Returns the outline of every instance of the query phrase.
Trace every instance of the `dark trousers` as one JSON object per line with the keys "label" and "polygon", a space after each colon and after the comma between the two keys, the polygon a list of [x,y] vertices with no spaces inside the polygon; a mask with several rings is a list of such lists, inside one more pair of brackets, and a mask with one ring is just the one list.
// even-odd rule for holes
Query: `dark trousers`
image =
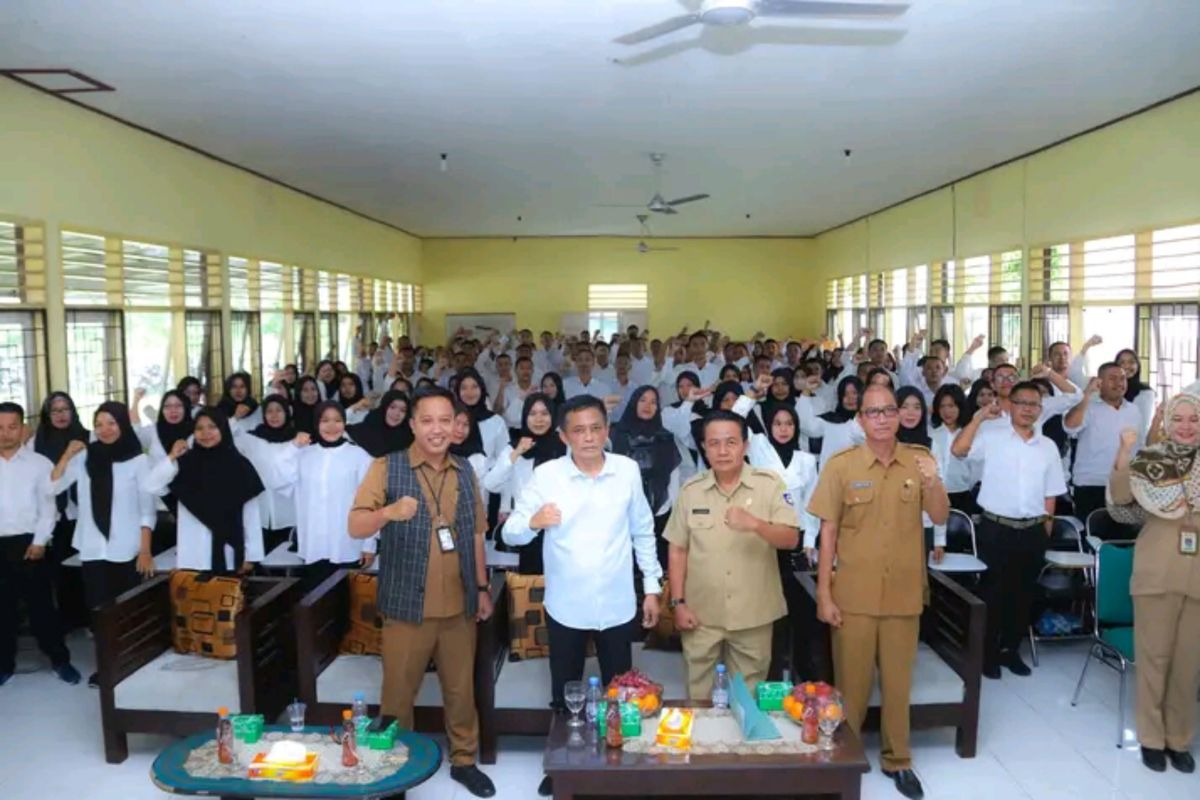
{"label": "dark trousers", "polygon": [[532,541],[527,544],[517,548],[518,558],[518,573],[524,575],[539,575],[544,574],[544,561],[543,554],[544,532],[539,530]]}
{"label": "dark trousers", "polygon": [[86,601],[89,609],[97,609],[114,602],[117,597],[139,585],[140,577],[136,570],[136,558],[125,562],[113,562],[105,560],[82,561],[82,571]]}
{"label": "dark trousers", "polygon": [[63,516],[56,524],[50,544],[47,549],[47,558],[52,560],[52,581],[61,624],[65,632],[90,624],[90,615],[86,601],[82,575],[79,569],[61,566],[65,561],[77,552],[72,546],[75,522]]}
{"label": "dark trousers", "polygon": [[670,512],[666,512],[668,513],[655,517],[654,524],[657,557],[662,568],[664,577],[668,575],[669,569],[669,542],[664,538],[663,533],[666,527],[670,517]]}
{"label": "dark trousers", "polygon": [[978,514],[981,510],[976,501],[974,491],[967,491],[963,492],[948,493],[948,497],[951,508],[959,510],[970,515]]}
{"label": "dark trousers", "polygon": [[1001,651],[1016,650],[1028,629],[1039,576],[1048,542],[1044,526],[1040,523],[1024,529],[1014,529],[983,518],[977,532],[978,556],[989,566],[981,579],[980,594],[987,607],[987,619],[984,648],[985,662],[994,663]]}
{"label": "dark trousers", "polygon": [[277,547],[285,542],[289,541],[293,528],[289,527],[284,528],[270,529],[263,529],[264,553],[269,554],[274,551]]}
{"label": "dark trousers", "polygon": [[1095,510],[1106,507],[1105,486],[1074,486],[1072,493],[1075,516],[1085,524],[1090,513]]}
{"label": "dark trousers", "polygon": [[321,560],[307,564],[301,568],[300,582],[302,592],[306,593],[315,588],[340,569],[356,569],[360,567],[360,561],[356,560],[342,563],[332,562],[328,560]]}
{"label": "dark trousers", "polygon": [[32,534],[0,537],[0,673],[14,673],[20,615],[19,603],[23,599],[28,609],[31,628],[40,649],[50,660],[54,667],[70,663],[70,655],[65,643],[58,611],[53,598],[53,563],[48,556],[36,561],[25,560],[25,552],[34,539]]}
{"label": "dark trousers", "polygon": [[559,710],[565,709],[564,688],[566,683],[573,680],[582,680],[586,657],[587,643],[590,637],[594,642],[601,673],[601,686],[607,686],[615,676],[628,671],[632,668],[631,643],[635,618],[626,623],[602,630],[584,630],[567,627],[556,621],[547,612],[546,617],[548,629],[552,686],[552,707]]}

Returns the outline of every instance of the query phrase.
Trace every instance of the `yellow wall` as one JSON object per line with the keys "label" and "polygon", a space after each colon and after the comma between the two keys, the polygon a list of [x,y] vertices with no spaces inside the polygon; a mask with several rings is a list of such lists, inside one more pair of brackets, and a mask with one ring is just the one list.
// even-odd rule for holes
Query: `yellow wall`
{"label": "yellow wall", "polygon": [[1194,94],[1076,139],[823,234],[816,238],[816,278],[822,285],[827,277],[909,266],[940,259],[964,257],[1193,222],[1200,218],[1200,94]]}
{"label": "yellow wall", "polygon": [[634,238],[594,238],[468,239],[425,239],[423,262],[425,306],[422,322],[426,342],[443,336],[445,313],[515,313],[520,327],[557,330],[562,313],[586,312],[588,283],[647,283],[649,295],[648,324],[652,331],[661,335],[678,331],[685,324],[695,330],[707,317],[723,330],[737,336],[749,336],[759,329],[775,334],[812,332],[808,320],[822,317],[824,287],[807,285],[804,278],[811,273],[812,239],[654,239],[654,246],[677,247],[678,251],[638,254]]}
{"label": "yellow wall", "polygon": [[0,80],[0,150],[4,166],[0,173],[0,213],[45,221],[50,232],[73,227],[157,242],[214,249],[221,252],[416,283],[420,276],[420,239],[377,224],[26,87],[9,80]]}

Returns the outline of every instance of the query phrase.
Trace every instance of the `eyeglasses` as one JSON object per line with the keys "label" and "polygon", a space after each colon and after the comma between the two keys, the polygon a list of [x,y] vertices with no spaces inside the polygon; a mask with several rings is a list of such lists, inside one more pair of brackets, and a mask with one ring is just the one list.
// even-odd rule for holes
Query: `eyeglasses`
{"label": "eyeglasses", "polygon": [[875,407],[863,409],[864,416],[873,420],[880,418],[881,416],[889,419],[894,418],[898,415],[899,411],[898,407],[893,405],[882,407]]}
{"label": "eyeglasses", "polygon": [[1009,400],[1012,405],[1033,408],[1042,408],[1042,403],[1038,401]]}
{"label": "eyeglasses", "polygon": [[994,382],[999,383],[1016,383],[1018,380],[1018,376],[1014,374],[1004,374],[1002,375],[995,375],[993,378]]}

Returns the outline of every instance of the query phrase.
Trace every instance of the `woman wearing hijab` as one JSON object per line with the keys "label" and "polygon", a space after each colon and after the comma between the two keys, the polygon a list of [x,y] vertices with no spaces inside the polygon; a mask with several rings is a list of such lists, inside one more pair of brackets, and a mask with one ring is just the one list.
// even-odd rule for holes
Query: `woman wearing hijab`
{"label": "woman wearing hijab", "polygon": [[832,410],[818,415],[814,410],[815,397],[807,392],[798,399],[797,408],[801,433],[811,438],[816,437],[822,438],[822,447],[818,462],[818,472],[832,456],[845,449],[861,443],[865,440],[865,435],[856,418],[863,391],[863,384],[856,376],[848,376],[838,381],[836,405]]}
{"label": "woman wearing hijab", "polygon": [[238,450],[249,459],[255,470],[268,486],[258,497],[260,522],[262,523],[265,554],[269,554],[289,539],[296,522],[295,504],[289,491],[284,491],[272,478],[274,466],[289,449],[296,436],[296,430],[292,422],[291,405],[285,395],[273,394],[264,399],[261,407],[263,422],[248,433],[234,432],[234,443]]}
{"label": "woman wearing hijab", "polygon": [[315,377],[318,382],[322,392],[321,400],[332,400],[337,398],[339,391],[339,378],[335,368],[333,362],[328,360],[323,360],[319,362],[315,371]]}
{"label": "woman wearing hijab", "polygon": [[188,399],[190,409],[193,416],[203,406],[203,387],[198,378],[191,376],[186,376],[179,381],[175,390],[181,393]]}
{"label": "woman wearing hijab", "polygon": [[[921,447],[930,450],[933,444],[928,425],[928,410],[922,392],[915,386],[903,386],[896,393],[899,426],[897,433],[897,440],[902,443]],[[934,525],[927,515],[923,515],[923,521],[927,534],[932,527],[932,541],[933,559],[935,563],[940,563],[944,555],[946,540],[946,525]],[[939,472],[944,475],[945,467],[939,462]]]}
{"label": "woman wearing hijab", "polygon": [[[1155,415],[1155,391],[1142,380],[1140,361],[1134,351],[1129,349],[1124,349],[1118,352],[1114,360],[1122,369],[1126,375],[1127,385],[1125,396],[1126,401],[1133,403],[1141,413],[1143,421],[1143,427],[1139,432],[1144,442]],[[1086,386],[1086,381],[1077,385]]]}
{"label": "woman wearing hijab", "polygon": [[347,373],[340,378],[337,401],[344,411],[348,421],[352,424],[360,422],[364,419],[369,410],[370,402],[365,398],[363,383],[359,375],[352,373]]}
{"label": "woman wearing hijab", "polygon": [[546,396],[551,404],[554,417],[557,422],[558,410],[565,401],[565,393],[562,379],[559,373],[551,371],[543,374],[539,382],[540,392]]}
{"label": "woman wearing hijab", "polygon": [[265,556],[257,497],[264,491],[264,485],[251,462],[236,449],[228,420],[220,410],[206,407],[196,415],[192,444],[177,441],[166,459],[150,470],[143,487],[153,495],[173,494],[178,501],[177,526],[177,568],[224,574],[247,573]]}
{"label": "woman wearing hijab", "polygon": [[303,376],[297,382],[292,403],[292,422],[297,432],[307,433],[311,436],[316,434],[316,418],[315,413],[317,405],[322,402],[321,389],[319,382],[311,376]]}
{"label": "woman wearing hijab", "polygon": [[640,469],[644,494],[654,515],[657,553],[660,564],[667,570],[668,543],[662,536],[682,482],[680,468],[682,461],[675,435],[664,427],[660,396],[657,389],[645,384],[634,391],[619,422],[611,429],[610,436],[612,452],[632,458]]}
{"label": "woman wearing hijab", "polygon": [[325,401],[317,408],[318,432],[316,437],[299,434],[277,454],[278,486],[294,498],[296,518],[297,550],[304,562],[305,587],[313,588],[340,568],[369,568],[375,557],[377,538],[363,539],[353,538],[348,531],[348,519],[355,495],[374,458],[345,437],[345,413],[339,402]]}
{"label": "woman wearing hijab", "polygon": [[961,387],[954,384],[945,384],[934,393],[930,436],[932,441],[931,450],[938,465],[940,474],[949,496],[951,507],[969,514],[981,513],[975,498],[974,488],[979,482],[980,466],[977,461],[953,456],[950,451],[951,444],[963,427],[970,422],[967,399]]}
{"label": "woman wearing hijab", "polygon": [[[456,400],[454,408],[455,415],[452,427],[450,453],[468,460],[481,486],[486,479],[489,471],[487,459],[478,425],[474,423],[469,410]],[[495,525],[489,522],[492,527]]]}
{"label": "woman wearing hijab", "polygon": [[[82,426],[73,400],[66,392],[57,391],[50,394],[42,404],[39,422],[35,435],[31,441],[32,449],[45,457],[53,464],[57,464],[70,443],[76,441],[86,444],[89,439],[88,431]],[[56,562],[60,563],[69,556],[78,511],[77,490],[61,491],[56,496],[58,516],[50,547]]]}
{"label": "woman wearing hijab", "polygon": [[[169,390],[163,394],[156,421],[152,424],[140,424],[136,406],[141,394],[135,392],[135,402],[129,412],[135,432],[148,458],[148,468],[152,468],[166,458],[175,442],[190,438],[194,423],[192,408],[187,394],[179,390]],[[176,526],[169,516],[163,514],[158,516],[152,539],[152,553],[157,555],[174,546],[176,537]],[[174,496],[168,495],[156,500],[155,504],[159,511],[168,512],[174,517],[178,508]]]}
{"label": "woman wearing hijab", "polygon": [[1142,434],[1132,428],[1121,431],[1118,453],[1108,488],[1108,511],[1117,522],[1143,526],[1136,539],[1130,588],[1134,607],[1136,679],[1136,725],[1143,763],[1153,771],[1163,772],[1168,761],[1179,771],[1191,774],[1196,766],[1189,750],[1195,732],[1197,709],[1196,698],[1200,683],[1200,557],[1197,544],[1200,512],[1200,397],[1184,393],[1169,400],[1162,416],[1167,439],[1134,452]]}
{"label": "woman wearing hijab", "polygon": [[346,433],[351,440],[362,448],[373,458],[381,458],[408,448],[412,444],[413,436],[411,427],[408,423],[408,412],[410,405],[408,395],[400,391],[390,390],[383,395],[378,406],[369,412],[363,422],[348,426]]}
{"label": "woman wearing hijab", "polygon": [[[511,511],[524,488],[532,478],[534,469],[542,464],[565,455],[567,450],[556,430],[552,399],[541,393],[532,393],[526,397],[523,404],[520,429],[500,453],[493,467],[482,477],[481,484],[485,490],[500,497],[501,514],[505,516]],[[518,571],[522,574],[542,574],[542,533],[532,542],[520,548]]]}
{"label": "woman wearing hijab", "polygon": [[249,373],[240,370],[227,377],[224,384],[224,394],[216,406],[229,421],[231,428],[240,429],[246,431],[251,430],[261,423],[261,412],[257,402],[252,395],[252,379]]}
{"label": "woman wearing hijab", "polygon": [[695,439],[696,430],[708,408],[700,398],[705,393],[700,386],[700,378],[696,372],[684,369],[675,379],[676,394],[680,399],[664,408],[661,415],[663,426],[675,436],[677,449],[681,455],[680,472],[681,481],[686,481],[697,473],[700,455]]}
{"label": "woman wearing hijab", "polygon": [[494,413],[489,407],[486,385],[480,373],[472,366],[459,371],[459,381],[455,394],[460,403],[467,408],[472,420],[473,426],[481,440],[484,453],[490,466],[509,442],[509,434],[507,426],[502,417]]}

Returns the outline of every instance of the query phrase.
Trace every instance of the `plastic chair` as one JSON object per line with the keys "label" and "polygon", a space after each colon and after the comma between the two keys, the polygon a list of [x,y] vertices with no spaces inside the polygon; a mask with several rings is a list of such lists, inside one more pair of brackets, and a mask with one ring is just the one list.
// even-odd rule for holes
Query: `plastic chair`
{"label": "plastic chair", "polygon": [[[1084,525],[1074,518],[1066,516],[1055,516],[1044,565],[1037,581],[1042,600],[1081,601],[1080,605],[1085,606],[1089,595],[1080,593],[1092,580],[1092,572],[1095,562],[1095,556],[1085,550],[1083,543]],[[1038,636],[1032,620],[1028,630],[1033,665],[1038,667],[1039,661],[1037,642],[1052,639],[1073,639],[1082,638],[1077,633],[1051,636]],[[1088,610],[1084,606],[1080,611],[1081,618]]]}
{"label": "plastic chair", "polygon": [[1129,588],[1134,556],[1133,541],[1112,540],[1102,543],[1097,552],[1095,591],[1095,620],[1092,643],[1087,655],[1071,703],[1072,707],[1076,705],[1092,658],[1119,672],[1119,700],[1117,748],[1122,747],[1124,732],[1125,689],[1127,668],[1135,663],[1134,642],[1134,610]]}
{"label": "plastic chair", "polygon": [[1098,549],[1097,541],[1130,541],[1136,539],[1139,530],[1137,526],[1117,522],[1111,516],[1106,509],[1100,508],[1091,512],[1086,521],[1086,540],[1092,545],[1094,549]]}
{"label": "plastic chair", "polygon": [[956,509],[951,509],[946,524],[947,547],[941,563],[934,563],[931,553],[928,568],[947,573],[981,573],[987,570],[987,565],[978,557],[974,524],[968,514]]}

